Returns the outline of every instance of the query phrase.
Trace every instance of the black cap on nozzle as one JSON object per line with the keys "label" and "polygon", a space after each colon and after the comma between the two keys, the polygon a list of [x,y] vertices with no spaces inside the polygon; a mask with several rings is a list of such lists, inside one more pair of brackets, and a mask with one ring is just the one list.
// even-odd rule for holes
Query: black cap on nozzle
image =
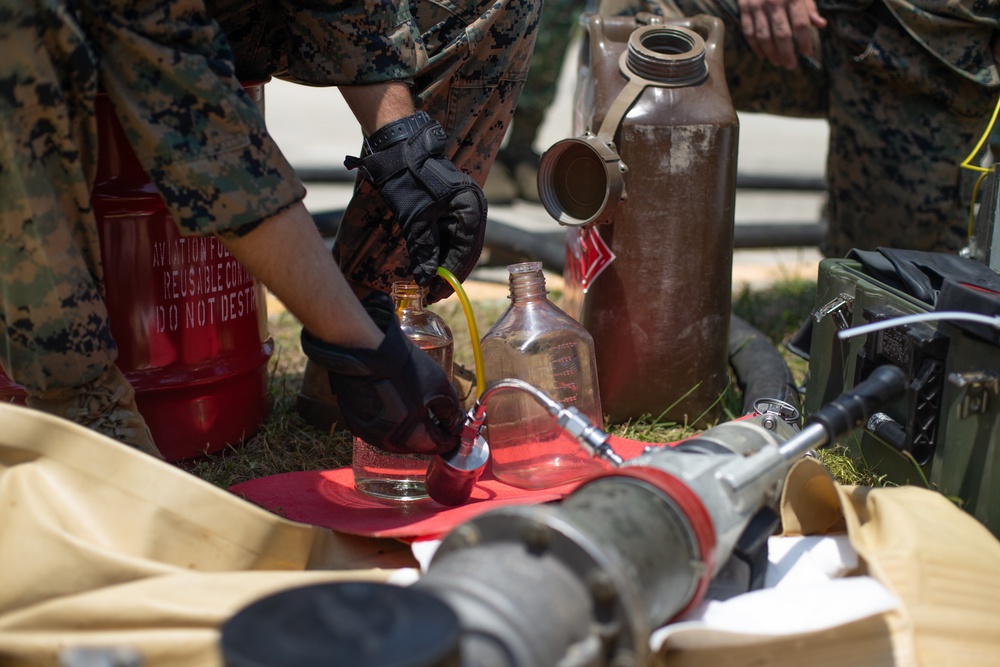
{"label": "black cap on nozzle", "polygon": [[893,365],[883,365],[874,369],[869,377],[818,410],[807,418],[806,425],[817,423],[825,429],[831,442],[845,435],[868,419],[876,412],[905,392],[908,380],[905,371]]}
{"label": "black cap on nozzle", "polygon": [[478,402],[467,418],[459,446],[452,450],[434,457],[428,467],[425,480],[425,488],[429,496],[438,503],[448,506],[457,506],[467,502],[489,459],[490,450],[486,441],[481,437],[480,432],[485,420],[485,412]]}

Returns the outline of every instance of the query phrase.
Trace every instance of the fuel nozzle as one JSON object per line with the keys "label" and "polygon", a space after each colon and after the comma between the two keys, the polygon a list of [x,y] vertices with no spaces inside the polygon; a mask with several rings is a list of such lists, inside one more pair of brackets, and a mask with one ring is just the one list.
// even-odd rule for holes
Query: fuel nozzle
{"label": "fuel nozzle", "polygon": [[489,459],[490,452],[488,444],[480,434],[485,422],[486,413],[484,403],[480,399],[468,413],[461,437],[459,445],[451,451],[435,456],[428,467],[425,480],[425,488],[429,496],[438,503],[448,506],[457,506],[465,503],[469,498]]}

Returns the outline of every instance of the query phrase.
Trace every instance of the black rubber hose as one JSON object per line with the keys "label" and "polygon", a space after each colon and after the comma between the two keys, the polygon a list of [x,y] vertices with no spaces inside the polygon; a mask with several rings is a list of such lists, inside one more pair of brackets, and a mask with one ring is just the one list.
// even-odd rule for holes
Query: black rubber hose
{"label": "black rubber hose", "polygon": [[[566,229],[557,228],[551,231],[530,231],[491,218],[487,226],[484,248],[489,250],[488,264],[496,266],[526,261],[542,261],[545,269],[562,274],[565,260]],[[822,239],[825,227],[819,223],[804,223],[763,224],[740,224],[734,228],[734,248],[743,249],[794,247],[816,247]]]}
{"label": "black rubber hose", "polygon": [[777,348],[764,334],[735,314],[731,314],[729,340],[729,361],[743,395],[743,414],[753,411],[755,402],[761,399],[774,399],[781,400],[800,410],[799,397],[791,371]]}
{"label": "black rubber hose", "polygon": [[[524,261],[542,261],[545,269],[557,273],[562,273],[565,259],[565,240],[566,230],[558,227],[550,231],[531,231],[491,218],[487,225],[484,247],[488,252],[484,257],[484,263],[493,266],[501,266]],[[737,225],[734,230],[734,249],[748,249],[794,247],[815,247],[824,235],[824,226],[820,223],[801,222],[776,224],[760,223]],[[337,234],[344,210],[330,210],[312,213],[322,237],[331,238]]]}
{"label": "black rubber hose", "polygon": [[[823,178],[805,177],[790,175],[769,175],[737,174],[736,188],[741,189],[777,191],[801,191],[826,192],[826,183]],[[316,167],[299,167],[295,170],[302,181],[308,183],[354,183],[357,178],[357,172],[349,170],[339,165],[328,165]]]}
{"label": "black rubber hose", "polygon": [[486,229],[484,247],[489,251],[488,264],[495,266],[499,266],[528,261],[541,261],[545,269],[562,274],[565,262],[566,244],[564,228],[548,232],[531,231],[495,220],[489,220]]}

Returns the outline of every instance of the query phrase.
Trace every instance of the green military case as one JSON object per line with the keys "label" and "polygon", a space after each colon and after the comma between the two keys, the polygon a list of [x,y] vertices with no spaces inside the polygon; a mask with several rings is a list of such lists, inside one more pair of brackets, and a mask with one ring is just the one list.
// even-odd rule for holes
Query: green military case
{"label": "green military case", "polygon": [[927,485],[952,498],[994,533],[1000,536],[1000,457],[998,451],[1000,408],[1000,347],[996,333],[947,321],[916,322],[842,340],[836,332],[873,321],[932,311],[933,306],[868,274],[860,262],[850,259],[827,259],[820,263],[809,353],[809,364],[804,411],[806,416],[865,378],[877,365],[892,363],[906,370],[910,382],[905,396],[884,409],[883,414],[838,442],[886,483]]}

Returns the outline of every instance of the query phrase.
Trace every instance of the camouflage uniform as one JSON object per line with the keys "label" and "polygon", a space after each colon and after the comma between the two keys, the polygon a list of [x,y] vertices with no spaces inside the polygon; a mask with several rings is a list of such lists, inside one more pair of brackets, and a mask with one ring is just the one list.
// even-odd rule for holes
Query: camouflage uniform
{"label": "camouflage uniform", "polygon": [[[427,0],[393,3],[293,3],[274,0],[208,0],[208,4],[232,42],[242,79],[272,76],[314,86],[371,84],[399,80],[411,82],[416,107],[441,123],[450,140],[446,151],[456,166],[482,184],[499,148],[525,80],[537,29],[539,2],[532,0],[464,0],[443,4]],[[393,282],[412,279],[403,237],[378,192],[366,181],[360,181],[343,217],[333,253],[350,281],[388,293]]]}
{"label": "camouflage uniform", "polygon": [[[829,119],[830,135],[827,164],[829,232],[821,248],[827,256],[842,256],[851,248],[873,249],[881,246],[953,252],[965,246],[972,188],[979,175],[958,166],[980,139],[996,102],[1000,81],[990,48],[992,38],[1000,24],[1000,4],[995,0],[916,0],[819,0],[818,5],[829,26],[818,34],[818,55],[789,72],[754,55],[741,32],[737,0],[675,0],[683,15],[706,14],[720,17],[726,25],[725,57],[727,78],[737,110]],[[644,9],[675,16],[678,10],[666,3],[652,7],[630,0],[606,0],[599,11],[605,14],[630,14]]]}
{"label": "camouflage uniform", "polygon": [[[0,319],[6,335],[0,338],[0,364],[32,396],[77,387],[106,375],[117,357],[102,293],[99,248],[90,196],[96,165],[95,97],[99,83],[113,104],[140,161],[184,235],[241,234],[304,197],[304,188],[266,131],[254,102],[243,92],[239,77],[279,76],[314,85],[350,85],[412,79],[417,102],[448,130],[455,163],[482,181],[503,136],[526,73],[537,20],[537,6],[529,0],[480,0],[443,6],[430,2],[337,4],[277,2],[216,2],[208,9],[198,0],[0,0],[0,133]],[[382,288],[407,268],[405,248],[378,195],[362,182],[348,211],[339,248],[348,275]],[[241,61],[237,73],[231,42]],[[232,32],[232,43],[219,26]]]}

